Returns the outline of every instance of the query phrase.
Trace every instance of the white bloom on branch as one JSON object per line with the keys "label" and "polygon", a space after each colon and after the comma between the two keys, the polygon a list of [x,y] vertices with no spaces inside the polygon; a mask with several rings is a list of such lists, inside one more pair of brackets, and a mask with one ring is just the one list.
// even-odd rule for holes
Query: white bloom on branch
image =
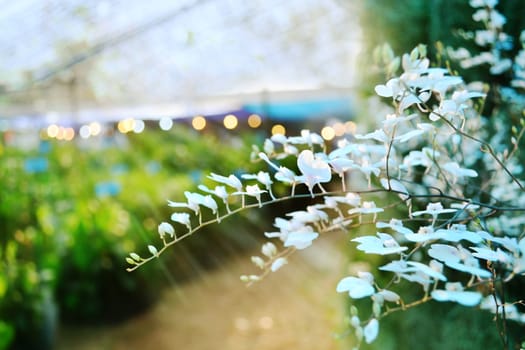
{"label": "white bloom on branch", "polygon": [[171,220],[175,222],[179,223],[186,226],[189,229],[187,230],[191,230],[191,226],[190,215],[187,213],[173,213],[171,216]]}
{"label": "white bloom on branch", "polygon": [[380,212],[383,212],[385,210],[382,208],[376,207],[376,206],[375,202],[371,201],[364,201],[361,207],[356,207],[349,210],[348,209],[348,214],[353,214],[357,213],[362,214],[376,214]]}
{"label": "white bloom on branch", "polygon": [[314,144],[320,145],[324,145],[324,141],[322,137],[319,135],[315,133],[310,132],[310,130],[305,129],[301,130],[301,136],[289,137],[287,141],[293,144],[305,144],[312,148]]}
{"label": "white bloom on branch", "polygon": [[312,245],[312,241],[319,237],[319,233],[311,231],[306,231],[292,232],[288,233],[287,237],[284,243],[284,247],[294,247],[299,250],[304,249]]}
{"label": "white bloom on branch", "polygon": [[438,215],[442,214],[451,213],[457,212],[457,209],[444,209],[441,203],[440,202],[436,202],[434,203],[429,203],[426,208],[426,210],[413,212],[411,216],[418,216],[422,215],[427,214],[431,215],[434,219],[435,220],[436,219]]}
{"label": "white bloom on branch", "polygon": [[314,155],[312,151],[308,150],[303,150],[299,155],[297,159],[297,163],[298,167],[302,174],[302,175],[297,177],[298,180],[303,183],[307,186],[312,196],[313,196],[313,187],[322,183],[328,183],[331,179],[331,171],[330,167],[327,162],[320,158]]}
{"label": "white bloom on branch", "polygon": [[436,289],[431,292],[431,296],[434,300],[442,302],[445,301],[455,302],[462,305],[467,306],[474,306],[479,304],[481,300],[482,296],[479,292],[467,291],[444,290]]}
{"label": "white bloom on branch", "polygon": [[244,174],[243,173],[242,178],[247,179],[254,179],[264,185],[272,198],[272,199],[276,199],[275,198],[271,190],[271,186],[273,183],[268,172],[260,171],[256,174]]}
{"label": "white bloom on branch", "polygon": [[478,173],[474,170],[466,168],[462,168],[455,162],[449,162],[442,165],[442,168],[453,176],[453,182],[455,183],[457,180],[457,178],[466,177],[477,177]]}
{"label": "white bloom on branch", "polygon": [[184,193],[187,199],[187,203],[183,203],[168,201],[168,205],[171,207],[185,207],[190,209],[194,211],[198,216],[200,213],[200,206],[204,206],[212,210],[213,214],[217,213],[218,208],[216,203],[210,195],[205,196],[201,194],[197,193],[193,193],[186,190]]}
{"label": "white bloom on branch", "polygon": [[175,234],[175,231],[172,225],[166,222],[162,222],[162,223],[158,225],[158,232],[161,239],[164,239],[165,235],[167,234],[171,237],[173,238]]}
{"label": "white bloom on branch", "polygon": [[375,289],[368,279],[350,276],[342,279],[338,284],[335,290],[340,293],[343,292],[348,292],[349,296],[354,299],[358,299],[373,295],[375,293]]}
{"label": "white bloom on branch", "polygon": [[377,337],[379,332],[379,323],[377,319],[373,318],[364,328],[363,330],[363,334],[365,338],[365,342],[368,344],[372,343]]}
{"label": "white bloom on branch", "polygon": [[259,157],[263,160],[270,166],[274,169],[276,170],[275,177],[278,181],[288,184],[290,184],[293,186],[297,183],[298,179],[298,178],[295,173],[291,170],[287,168],[282,166],[278,166],[272,162],[271,162],[269,158],[266,154],[261,152],[260,154],[259,152]]}
{"label": "white bloom on branch", "polygon": [[212,190],[207,187],[206,186],[201,184],[197,187],[202,191],[211,194],[212,194],[220,198],[224,201],[227,201],[229,195],[228,194],[226,190],[225,186],[217,186]]}
{"label": "white bloom on branch", "polygon": [[209,178],[216,182],[222,183],[234,188],[238,191],[242,191],[243,186],[241,182],[236,176],[232,174],[227,177],[223,176],[213,173],[212,173],[207,177]]}
{"label": "white bloom on branch", "polygon": [[479,267],[479,261],[467,250],[460,246],[457,248],[449,245],[441,244],[433,244],[428,251],[428,255],[442,262],[447,266],[453,269],[483,278],[489,278],[493,275],[490,272]]}
{"label": "white bloom on branch", "polygon": [[385,84],[387,85],[382,85],[382,84],[375,86],[375,91],[379,96],[384,97],[392,97],[396,100],[398,96],[402,95],[405,90],[405,89],[397,78],[393,78],[395,79],[391,79]]}
{"label": "white bloom on branch", "polygon": [[359,242],[357,249],[361,250],[368,254],[377,254],[381,255],[398,254],[408,249],[408,247],[400,246],[396,240],[390,235],[385,233],[379,233],[378,231],[377,236],[379,237],[371,236],[364,236],[355,238],[350,241]]}
{"label": "white bloom on branch", "polygon": [[396,232],[404,235],[413,234],[413,231],[408,228],[404,226],[402,221],[394,218],[389,221],[389,223],[381,222],[377,222],[376,225],[377,228],[389,228],[395,231]]}
{"label": "white bloom on branch", "polygon": [[359,135],[355,135],[356,139],[361,139],[365,140],[372,139],[379,142],[383,143],[387,143],[389,142],[389,138],[386,134],[383,129],[378,129],[373,132],[363,135],[357,134]]}

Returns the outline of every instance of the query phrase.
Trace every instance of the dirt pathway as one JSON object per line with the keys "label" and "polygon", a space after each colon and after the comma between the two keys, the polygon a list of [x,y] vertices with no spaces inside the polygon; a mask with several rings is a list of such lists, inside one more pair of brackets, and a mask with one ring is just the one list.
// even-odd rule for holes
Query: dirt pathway
{"label": "dirt pathway", "polygon": [[59,350],[73,349],[84,350],[106,349],[119,350],[129,349],[240,350],[276,350],[280,349],[323,350],[333,350],[342,349],[345,341],[336,339],[335,334],[343,331],[344,298],[335,292],[335,286],[341,277],[345,260],[339,244],[347,244],[343,236],[320,240],[312,247],[295,255],[287,266],[250,288],[246,288],[239,280],[240,275],[255,270],[246,256],[232,261],[222,268],[208,272],[200,278],[166,292],[161,301],[149,312],[118,326],[101,328],[63,329],[57,344]]}

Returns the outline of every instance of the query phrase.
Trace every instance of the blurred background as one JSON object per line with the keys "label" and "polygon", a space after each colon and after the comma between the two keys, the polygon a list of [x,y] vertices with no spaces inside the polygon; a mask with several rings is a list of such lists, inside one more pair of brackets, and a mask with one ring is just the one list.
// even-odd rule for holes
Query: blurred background
{"label": "blurred background", "polygon": [[[305,203],[287,203],[261,210],[244,212],[177,245],[161,258],[132,273],[126,272],[125,257],[132,251],[145,254],[147,244],[158,243],[157,225],[171,216],[166,200],[182,200],[184,190],[195,190],[210,172],[225,174],[248,172],[257,167],[250,162],[251,144],[260,144],[273,133],[295,134],[309,127],[330,142],[354,134],[361,120],[367,127],[368,103],[364,103],[377,82],[383,80],[381,68],[370,65],[373,47],[388,41],[399,55],[420,43],[455,43],[454,28],[468,28],[472,11],[465,1],[293,0],[286,1],[194,0],[100,0],[0,0],[0,287],[0,349],[123,349],[146,348],[169,349],[340,349],[349,346],[345,337],[346,301],[335,293],[336,282],[349,268],[348,239],[341,233],[299,255],[283,270],[248,290],[237,278],[252,269],[248,257],[259,248],[263,232],[272,229],[273,218]],[[392,328],[391,335],[413,327],[422,317],[414,316]],[[383,349],[414,348],[392,340],[381,344]],[[508,14],[519,13],[512,1],[503,2]],[[453,329],[446,329],[437,340],[448,338]]]}

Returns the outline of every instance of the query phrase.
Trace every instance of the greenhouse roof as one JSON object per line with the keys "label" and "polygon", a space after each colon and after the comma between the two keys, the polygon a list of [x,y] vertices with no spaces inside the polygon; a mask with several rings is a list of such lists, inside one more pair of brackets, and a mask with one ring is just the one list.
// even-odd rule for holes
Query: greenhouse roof
{"label": "greenhouse roof", "polygon": [[333,0],[256,0],[248,2],[240,0],[148,0],[106,0],[96,1],[74,0],[0,0],[0,48],[4,54],[0,56],[0,82],[4,104],[26,107],[30,110],[54,110],[62,107],[82,109],[86,106],[105,106],[183,102],[190,105],[211,97],[230,96],[249,93],[314,90],[330,88],[347,88],[352,86],[355,62],[359,46],[360,34],[354,11],[344,2]]}

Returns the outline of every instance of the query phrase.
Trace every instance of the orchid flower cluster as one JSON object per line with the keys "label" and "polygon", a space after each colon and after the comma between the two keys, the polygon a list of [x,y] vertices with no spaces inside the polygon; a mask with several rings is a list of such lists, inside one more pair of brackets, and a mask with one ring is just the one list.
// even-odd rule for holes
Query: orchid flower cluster
{"label": "orchid flower cluster", "polygon": [[[185,201],[167,203],[176,210],[169,220],[157,226],[161,246],[148,245],[150,256],[143,257],[133,252],[127,259],[131,271],[156,258],[169,247],[190,236],[205,226],[216,223],[241,211],[292,199],[309,198],[314,204],[274,219],[275,231],[263,233],[268,240],[262,246],[260,255],[250,258],[259,272],[241,276],[241,280],[251,285],[286,265],[291,254],[309,247],[322,236],[341,231],[348,233],[356,249],[367,254],[384,256],[383,264],[375,270],[363,271],[342,278],[335,288],[337,292],[346,293],[352,299],[370,299],[370,311],[352,308],[348,323],[357,339],[357,348],[362,342],[371,343],[378,337],[381,319],[394,312],[408,309],[429,301],[450,302],[491,311],[500,327],[509,320],[525,324],[522,300],[508,300],[504,287],[509,281],[525,277],[525,182],[522,166],[516,161],[525,123],[514,126],[517,130],[511,141],[494,143],[482,130],[487,121],[479,114],[486,94],[465,84],[461,77],[453,75],[446,69],[430,66],[425,46],[421,45],[398,59],[403,73],[375,87],[375,94],[390,101],[392,106],[375,131],[347,136],[327,145],[319,134],[304,129],[299,136],[275,135],[265,141],[261,148],[255,146],[251,158],[261,164],[261,170],[256,174],[230,175],[209,174],[209,185],[199,185],[200,192],[185,192]],[[484,11],[476,15],[494,23],[503,21],[492,8],[495,1],[470,1],[474,6],[483,3]],[[413,301],[395,292],[402,283],[417,285],[421,296]],[[288,188],[288,192],[276,191],[278,186]],[[356,235],[357,230],[368,234]],[[385,273],[390,277],[384,283]]]}

